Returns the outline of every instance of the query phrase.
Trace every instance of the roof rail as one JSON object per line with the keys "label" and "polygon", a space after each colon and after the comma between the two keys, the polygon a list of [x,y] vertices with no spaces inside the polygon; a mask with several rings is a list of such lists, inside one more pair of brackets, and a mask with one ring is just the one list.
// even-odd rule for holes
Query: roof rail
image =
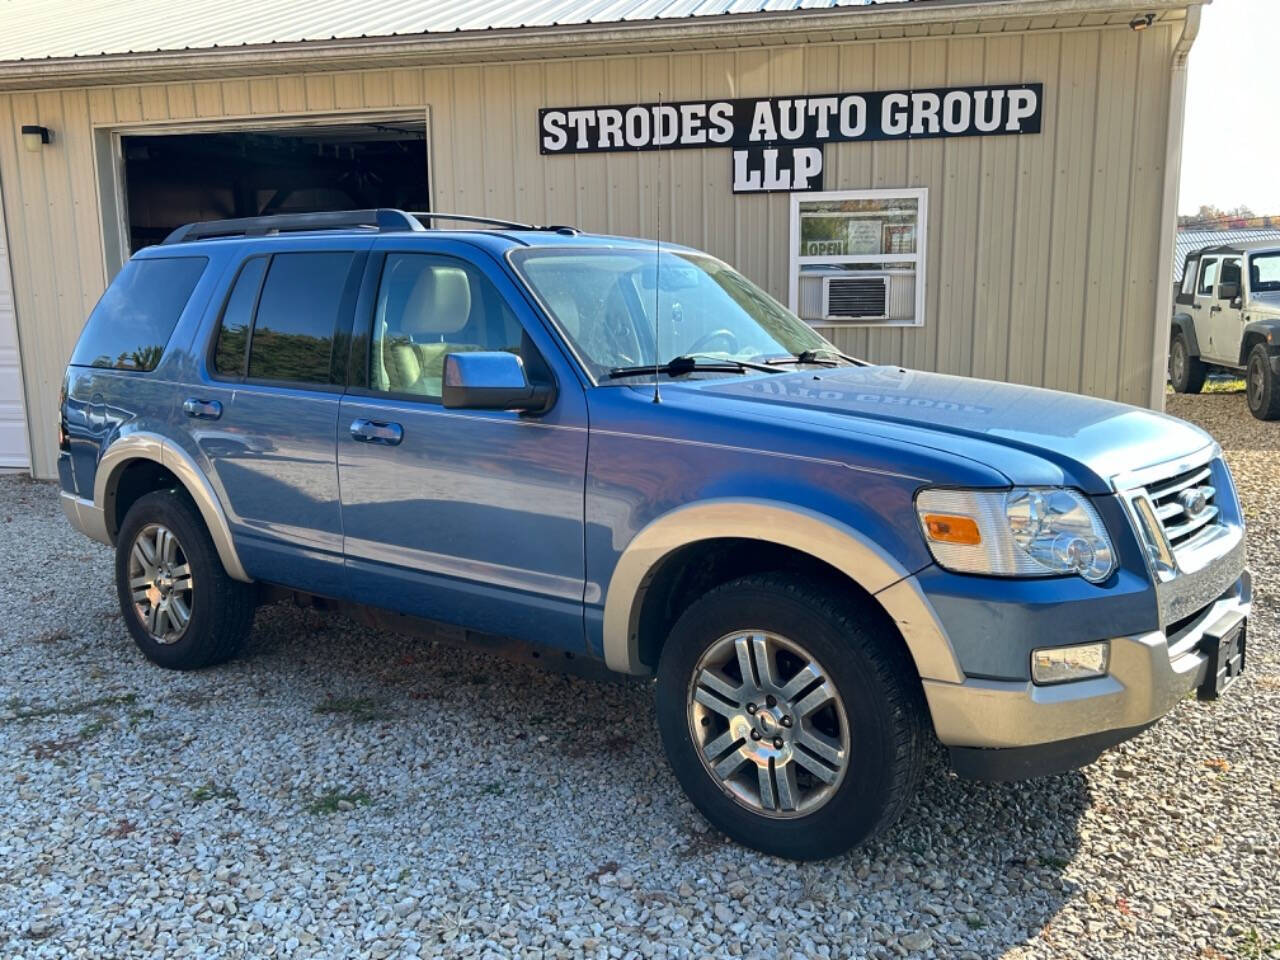
{"label": "roof rail", "polygon": [[562,225],[538,225],[481,216],[465,214],[456,214],[444,212],[421,212],[415,211],[408,215],[425,220],[445,220],[492,225],[506,229],[538,231],[551,231],[571,235],[577,235],[580,231],[574,227]]}
{"label": "roof rail", "polygon": [[212,238],[238,236],[263,236],[287,232],[360,228],[375,229],[379,232],[420,231],[424,229],[416,216],[394,209],[377,209],[273,215],[191,223],[175,229],[162,243],[169,244]]}

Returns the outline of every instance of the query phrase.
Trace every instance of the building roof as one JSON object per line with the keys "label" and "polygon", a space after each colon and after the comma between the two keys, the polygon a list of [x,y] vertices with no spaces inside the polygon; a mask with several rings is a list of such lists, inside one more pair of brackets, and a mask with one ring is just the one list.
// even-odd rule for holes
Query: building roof
{"label": "building roof", "polygon": [[1176,236],[1173,268],[1175,281],[1180,282],[1182,277],[1187,255],[1202,248],[1224,246],[1239,249],[1248,249],[1252,246],[1269,246],[1280,245],[1280,229],[1268,228],[1225,230],[1218,231],[1196,230],[1179,231]]}
{"label": "building roof", "polygon": [[172,51],[205,50],[314,41],[413,36],[526,28],[659,21],[687,18],[742,16],[877,5],[919,3],[925,0],[524,0],[454,0],[424,3],[420,0],[265,0],[59,0],[52,8],[48,0],[0,0],[0,63]]}

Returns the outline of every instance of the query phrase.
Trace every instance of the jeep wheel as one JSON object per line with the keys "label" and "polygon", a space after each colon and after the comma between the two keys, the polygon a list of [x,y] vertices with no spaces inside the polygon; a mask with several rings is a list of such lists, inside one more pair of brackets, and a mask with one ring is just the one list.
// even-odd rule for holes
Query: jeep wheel
{"label": "jeep wheel", "polygon": [[767,853],[795,859],[814,859],[838,855],[892,823],[912,794],[920,773],[924,742],[923,711],[914,669],[896,637],[879,636],[877,620],[794,577],[775,574],[742,578],[715,589],[691,605],[676,623],[660,657],[656,697],[659,727],[668,757],[682,788],[708,820],[734,840]]}
{"label": "jeep wheel", "polygon": [[146,494],[131,506],[124,520],[116,544],[116,583],[122,615],[134,640],[149,660],[170,669],[194,669],[226,661],[235,655],[250,631],[254,610],[254,587],[228,577],[196,507],[183,494],[163,491]]}
{"label": "jeep wheel", "polygon": [[1266,344],[1257,343],[1249,354],[1246,373],[1246,389],[1248,406],[1254,417],[1261,420],[1275,420],[1280,418],[1280,377],[1272,372]]}
{"label": "jeep wheel", "polygon": [[1192,355],[1185,335],[1180,332],[1175,334],[1171,342],[1169,366],[1171,384],[1177,393],[1199,393],[1205,381],[1207,370],[1200,358]]}

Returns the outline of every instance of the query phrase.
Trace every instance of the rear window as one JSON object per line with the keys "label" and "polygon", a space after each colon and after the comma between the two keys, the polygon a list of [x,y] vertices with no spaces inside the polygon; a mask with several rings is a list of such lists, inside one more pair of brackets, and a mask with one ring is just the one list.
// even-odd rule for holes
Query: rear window
{"label": "rear window", "polygon": [[208,263],[205,257],[132,259],[115,278],[91,314],[71,358],[71,365],[150,371],[157,365],[180,317]]}
{"label": "rear window", "polygon": [[353,268],[354,254],[349,252],[280,253],[271,257],[251,324],[247,318],[255,285],[253,264],[247,264],[224,314],[214,361],[219,373],[230,373],[236,366],[236,352],[248,327],[248,378],[314,384],[330,384],[334,339],[339,317],[350,314],[358,287],[359,271]]}

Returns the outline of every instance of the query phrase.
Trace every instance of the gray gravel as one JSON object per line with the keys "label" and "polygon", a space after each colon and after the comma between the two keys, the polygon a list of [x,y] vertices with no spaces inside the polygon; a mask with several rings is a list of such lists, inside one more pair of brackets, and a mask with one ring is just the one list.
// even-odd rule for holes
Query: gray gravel
{"label": "gray gravel", "polygon": [[1280,662],[1276,644],[1280,527],[1274,508],[1280,425],[1253,422],[1239,395],[1174,398],[1171,411],[1200,421],[1222,439],[1250,515],[1250,553],[1258,595],[1247,676],[1213,706],[1187,699],[1163,723],[1085,772],[1011,786],[954,780],[935,755],[922,795],[890,835],[840,860],[804,866],[767,858],[722,841],[683,799],[661,756],[648,686],[589,683],[280,606],[260,610],[249,652],[234,664],[190,676],[147,665],[124,632],[114,602],[109,551],[71,532],[58,510],[53,486],[0,477],[0,952],[5,956],[419,956],[1106,957],[1280,957]]}

